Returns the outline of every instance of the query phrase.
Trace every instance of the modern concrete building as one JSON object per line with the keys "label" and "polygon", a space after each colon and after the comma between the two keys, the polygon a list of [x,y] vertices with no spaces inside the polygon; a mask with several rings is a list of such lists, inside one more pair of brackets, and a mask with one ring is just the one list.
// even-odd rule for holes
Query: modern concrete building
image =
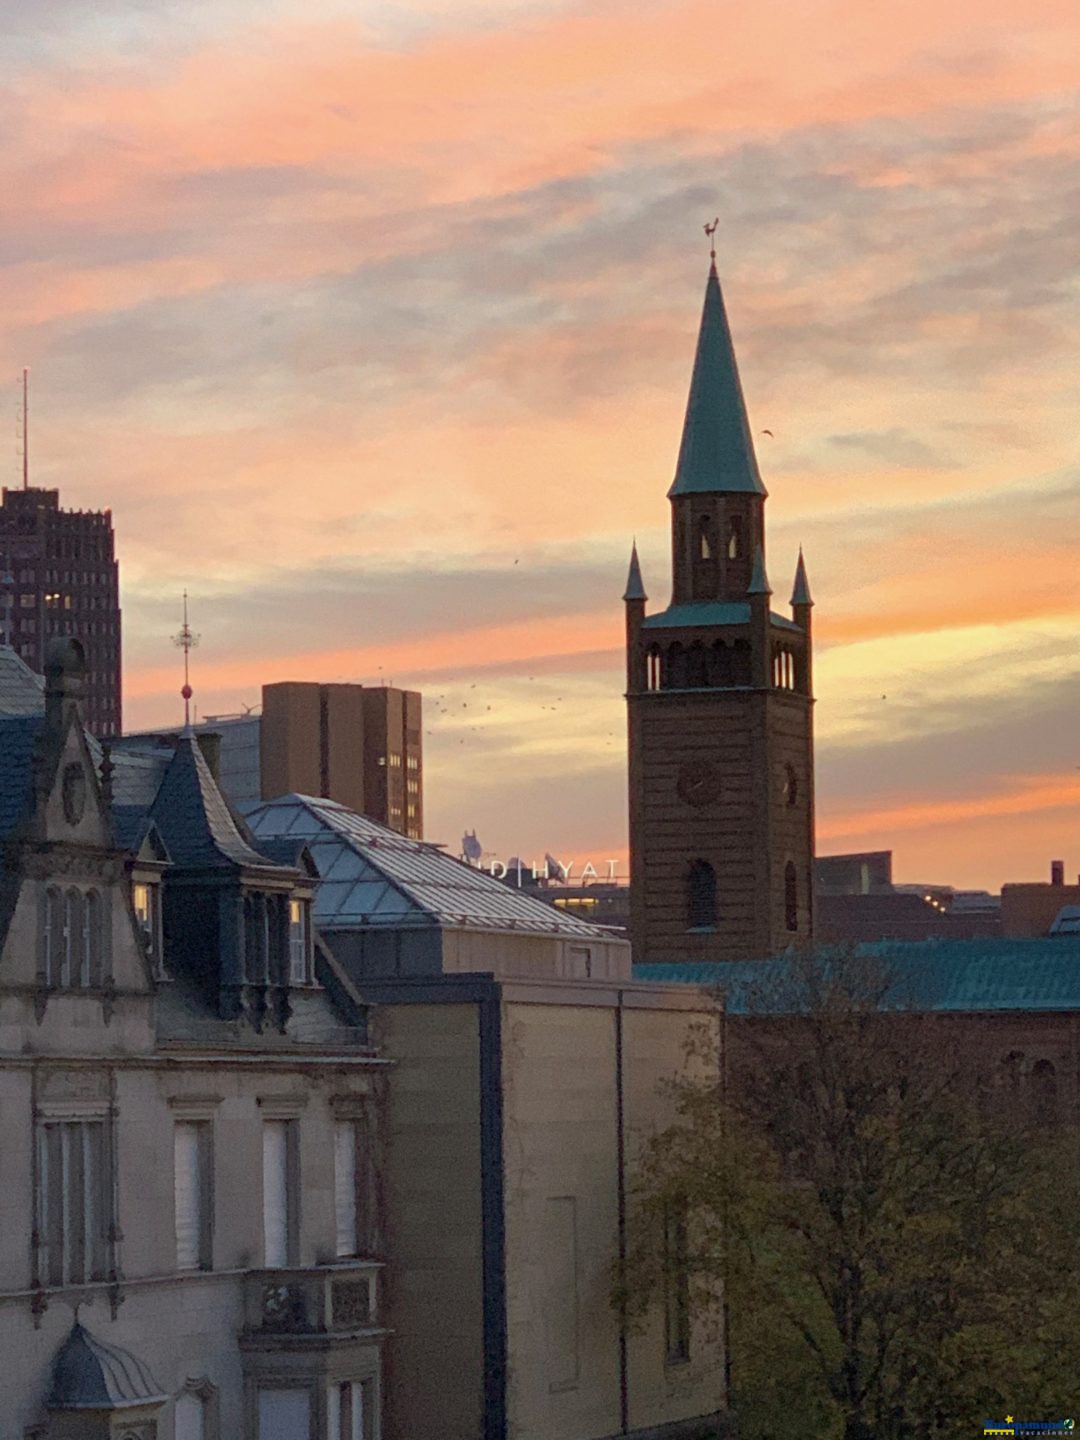
{"label": "modern concrete building", "polygon": [[710,268],[679,457],[671,489],[673,574],[671,603],[650,615],[635,546],[632,554],[625,598],[629,744],[629,827],[631,862],[631,936],[637,961],[731,960],[771,955],[791,943],[809,944],[814,926],[814,798],[811,597],[800,552],[789,617],[773,612],[765,565],[765,486],[761,480],[715,264]]}
{"label": "modern concrete building", "polygon": [[[242,809],[290,792],[329,798],[415,840],[423,837],[422,695],[384,686],[282,682],[263,686],[261,713],[207,717],[192,727],[196,735],[218,735],[216,774],[231,802]],[[173,728],[125,735],[118,748],[144,752],[169,743],[179,731]]]}
{"label": "modern concrete building", "polygon": [[87,658],[85,713],[88,728],[97,735],[118,734],[121,728],[121,614],[111,512],[61,510],[58,490],[31,487],[23,489],[3,489],[0,505],[0,602],[4,607],[2,639],[39,674],[52,637],[78,633]]}

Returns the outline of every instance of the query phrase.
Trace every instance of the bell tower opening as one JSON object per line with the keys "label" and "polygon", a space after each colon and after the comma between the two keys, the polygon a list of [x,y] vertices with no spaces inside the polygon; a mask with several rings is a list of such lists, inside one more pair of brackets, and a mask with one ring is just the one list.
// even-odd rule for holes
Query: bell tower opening
{"label": "bell tower opening", "polygon": [[672,591],[668,608],[649,614],[635,550],[626,592],[632,941],[637,962],[760,959],[812,940],[813,878],[812,601],[800,552],[789,615],[774,611],[765,564],[765,486],[761,478],[716,265],[710,266],[678,458],[671,487]]}

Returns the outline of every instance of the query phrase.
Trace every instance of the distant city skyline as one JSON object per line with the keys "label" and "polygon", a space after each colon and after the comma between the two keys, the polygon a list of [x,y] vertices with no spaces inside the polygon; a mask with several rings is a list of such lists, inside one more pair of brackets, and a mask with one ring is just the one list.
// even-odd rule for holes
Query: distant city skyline
{"label": "distant city skyline", "polygon": [[[708,255],[702,224],[719,214],[718,260],[770,506],[769,579],[785,600],[802,538],[815,594],[818,850],[893,849],[896,878],[988,887],[1044,875],[1051,857],[1080,872],[1079,477],[1075,445],[1080,18],[1064,0],[907,5],[893,14],[766,0],[731,28],[702,0],[367,5],[327,0],[316,21],[296,2],[61,4],[43,10],[6,4],[4,188],[20,202],[5,218],[0,348],[14,409],[21,366],[32,367],[30,484],[60,488],[64,506],[113,510],[125,617],[125,725],[175,724],[182,676],[171,644],[186,587],[202,643],[192,668],[199,714],[233,712],[275,679],[388,681],[425,692],[425,833],[454,847],[467,826],[497,853],[625,855],[625,749],[620,596],[635,532],[652,606],[666,603],[668,504]],[[22,483],[14,446],[2,481]]]}

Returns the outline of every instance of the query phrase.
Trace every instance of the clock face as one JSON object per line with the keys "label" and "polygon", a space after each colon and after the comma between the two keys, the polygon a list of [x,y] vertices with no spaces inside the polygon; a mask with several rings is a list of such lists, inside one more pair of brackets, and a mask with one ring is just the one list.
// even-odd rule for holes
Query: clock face
{"label": "clock face", "polygon": [[713,763],[705,760],[686,761],[680,768],[677,783],[677,793],[687,803],[698,806],[714,803],[720,797],[722,782],[720,771]]}

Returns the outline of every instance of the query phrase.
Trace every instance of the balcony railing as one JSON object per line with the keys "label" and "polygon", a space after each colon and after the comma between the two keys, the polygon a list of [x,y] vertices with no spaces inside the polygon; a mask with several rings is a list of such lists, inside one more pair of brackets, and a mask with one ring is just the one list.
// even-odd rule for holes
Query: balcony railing
{"label": "balcony railing", "polygon": [[320,1337],[344,1336],[380,1328],[377,1300],[377,1279],[380,1263],[368,1260],[342,1260],[323,1266],[249,1271],[244,1280],[244,1334],[250,1338],[275,1336]]}

